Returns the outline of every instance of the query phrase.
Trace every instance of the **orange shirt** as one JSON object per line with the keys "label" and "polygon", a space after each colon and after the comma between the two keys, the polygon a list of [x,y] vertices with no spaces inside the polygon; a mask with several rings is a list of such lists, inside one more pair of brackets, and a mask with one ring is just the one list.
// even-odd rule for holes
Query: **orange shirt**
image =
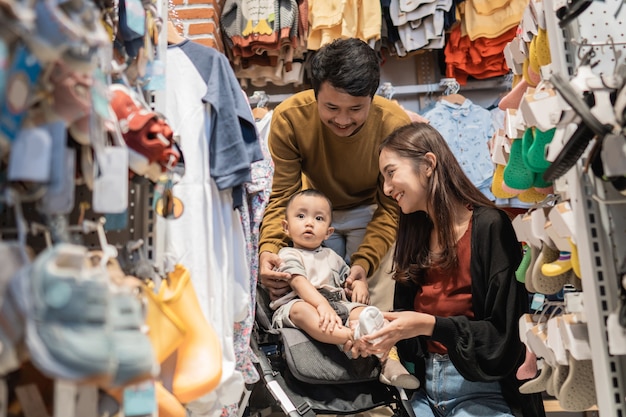
{"label": "orange shirt", "polygon": [[[473,319],[470,269],[471,245],[471,234],[472,224],[471,220],[466,231],[457,244],[458,267],[454,270],[445,271],[435,267],[428,271],[425,284],[422,288],[422,292],[417,294],[414,303],[414,311],[426,313],[436,316],[445,317],[464,315]],[[427,341],[429,352],[445,354],[448,350],[439,342]]]}
{"label": "orange shirt", "polygon": [[444,51],[446,67],[446,76],[456,78],[460,85],[466,85],[468,76],[472,76],[477,79],[484,79],[504,75],[508,73],[509,69],[506,63],[503,52],[505,45],[515,37],[517,27],[512,28],[496,38],[486,38],[482,37],[473,41],[466,35],[462,37],[460,25],[455,25],[450,32]]}

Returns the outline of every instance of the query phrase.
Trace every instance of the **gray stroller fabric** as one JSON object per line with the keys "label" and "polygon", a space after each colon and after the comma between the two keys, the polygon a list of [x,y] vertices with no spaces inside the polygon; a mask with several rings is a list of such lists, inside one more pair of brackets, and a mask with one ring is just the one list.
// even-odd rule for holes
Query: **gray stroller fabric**
{"label": "gray stroller fabric", "polygon": [[263,377],[263,384],[256,384],[250,399],[249,410],[259,410],[267,408],[269,395],[289,417],[313,417],[320,414],[329,415],[353,415],[386,405],[393,413],[393,417],[415,417],[409,401],[395,387],[383,384],[378,379],[380,364],[377,357],[350,359],[336,345],[323,343],[313,339],[298,329],[288,328],[276,329],[271,327],[271,319],[272,312],[269,306],[269,296],[266,290],[258,286],[257,299],[251,346],[258,357],[259,374]]}
{"label": "gray stroller fabric", "polygon": [[280,332],[283,343],[286,362],[294,377],[302,382],[317,384],[335,384],[363,382],[377,380],[380,370],[380,362],[376,357],[372,356],[365,358],[350,359],[338,346],[317,342],[300,330],[291,328],[281,328]]}

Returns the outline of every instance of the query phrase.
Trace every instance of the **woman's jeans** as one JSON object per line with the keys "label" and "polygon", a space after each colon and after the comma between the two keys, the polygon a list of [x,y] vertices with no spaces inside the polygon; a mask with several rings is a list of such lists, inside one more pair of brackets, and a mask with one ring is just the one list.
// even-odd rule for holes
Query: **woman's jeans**
{"label": "woman's jeans", "polygon": [[440,417],[478,417],[513,416],[508,405],[502,396],[500,384],[496,382],[471,382],[462,377],[450,360],[448,355],[431,354],[426,359],[426,388],[418,390],[411,399],[411,404],[417,417],[435,416]]}

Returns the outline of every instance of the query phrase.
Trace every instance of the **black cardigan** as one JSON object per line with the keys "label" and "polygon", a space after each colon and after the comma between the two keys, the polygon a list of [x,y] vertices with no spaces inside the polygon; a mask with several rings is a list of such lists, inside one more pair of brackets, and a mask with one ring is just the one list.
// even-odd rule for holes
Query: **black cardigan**
{"label": "black cardigan", "polygon": [[[518,381],[515,375],[517,369],[524,360],[526,348],[519,338],[518,325],[519,318],[530,309],[526,287],[515,279],[515,272],[521,261],[522,251],[509,218],[502,210],[484,207],[477,207],[473,210],[471,244],[472,307],[474,314],[474,319],[463,316],[437,317],[431,340],[440,342],[446,346],[450,359],[463,377],[471,381],[500,381],[505,398],[515,416],[534,417],[545,416],[541,394],[522,395],[517,388],[525,381]],[[415,373],[424,387],[424,370],[425,336],[399,341],[398,348],[402,360],[415,364]],[[414,300],[418,290],[417,286],[395,283],[394,310],[413,310]]]}

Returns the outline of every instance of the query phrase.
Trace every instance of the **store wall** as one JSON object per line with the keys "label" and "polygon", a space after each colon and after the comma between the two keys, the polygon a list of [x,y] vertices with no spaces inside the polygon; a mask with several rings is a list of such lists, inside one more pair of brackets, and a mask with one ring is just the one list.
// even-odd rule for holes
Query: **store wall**
{"label": "store wall", "polygon": [[196,42],[219,50],[223,50],[223,45],[220,28],[219,17],[221,14],[220,4],[216,1],[206,0],[169,0],[173,3],[175,16],[174,18],[181,27],[184,36]]}

